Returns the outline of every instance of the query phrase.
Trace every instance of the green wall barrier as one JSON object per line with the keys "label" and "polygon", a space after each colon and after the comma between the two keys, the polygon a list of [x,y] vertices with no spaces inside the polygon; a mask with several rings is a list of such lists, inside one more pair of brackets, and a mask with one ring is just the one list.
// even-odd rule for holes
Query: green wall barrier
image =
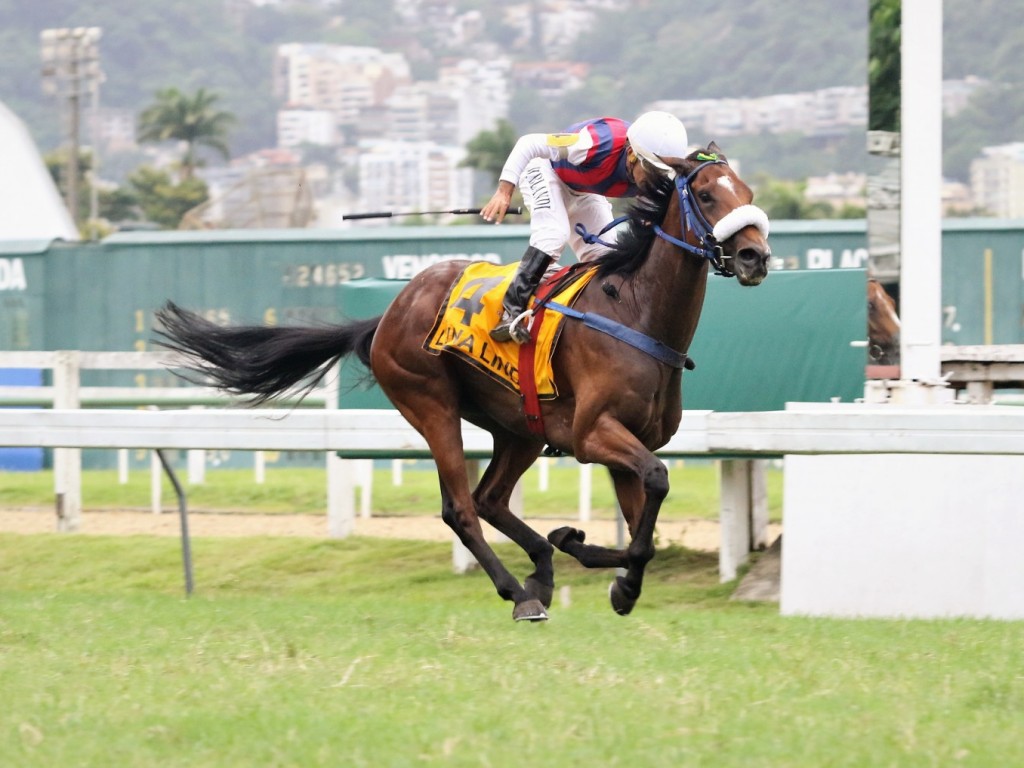
{"label": "green wall barrier", "polygon": [[[863,395],[866,350],[849,343],[866,339],[866,276],[863,270],[776,272],[757,288],[747,288],[730,279],[711,276],[699,326],[690,353],[698,368],[683,375],[684,408],[728,411],[781,410],[787,401],[826,402],[836,397],[848,402]],[[353,320],[381,315],[404,285],[404,281],[365,280],[349,282],[339,290],[346,313]],[[343,408],[380,408],[391,406],[377,386],[367,387],[365,368],[358,361],[346,360],[341,370],[339,406]]]}

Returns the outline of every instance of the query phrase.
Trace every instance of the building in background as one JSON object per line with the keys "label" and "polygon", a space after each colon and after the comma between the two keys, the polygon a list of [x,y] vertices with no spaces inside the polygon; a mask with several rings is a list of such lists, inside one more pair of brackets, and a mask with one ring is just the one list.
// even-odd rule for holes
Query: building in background
{"label": "building in background", "polygon": [[982,211],[998,218],[1024,218],[1024,141],[999,146],[987,147],[982,150],[982,157],[972,161],[970,168],[972,194],[977,208]]}
{"label": "building in background", "polygon": [[297,147],[306,144],[325,146],[332,146],[339,142],[335,116],[331,111],[306,107],[280,109],[277,114],[277,127],[278,147],[285,148]]}
{"label": "building in background", "polygon": [[374,47],[292,43],[278,46],[274,69],[274,91],[291,108],[306,108],[333,113],[337,127],[360,131],[361,112],[383,105],[398,87],[412,82],[409,64],[401,53],[386,53]]}
{"label": "building in background", "polygon": [[361,142],[358,163],[360,212],[381,211],[399,212],[444,210],[471,206],[473,189],[472,169],[460,168],[459,164],[466,155],[462,147],[443,146],[429,142],[366,140]]}

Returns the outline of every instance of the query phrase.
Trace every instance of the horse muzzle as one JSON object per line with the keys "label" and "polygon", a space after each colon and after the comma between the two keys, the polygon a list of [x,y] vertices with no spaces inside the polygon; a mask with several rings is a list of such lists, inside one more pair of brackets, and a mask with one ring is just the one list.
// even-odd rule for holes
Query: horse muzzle
{"label": "horse muzzle", "polygon": [[757,286],[767,277],[771,254],[770,248],[764,247],[749,246],[740,249],[727,259],[727,268],[734,273],[739,283],[745,286]]}

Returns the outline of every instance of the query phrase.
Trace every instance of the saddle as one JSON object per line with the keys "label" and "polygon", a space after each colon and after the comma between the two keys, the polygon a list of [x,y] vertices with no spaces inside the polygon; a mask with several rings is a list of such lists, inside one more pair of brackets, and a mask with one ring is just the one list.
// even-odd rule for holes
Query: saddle
{"label": "saddle", "polygon": [[[516,271],[518,264],[496,265],[486,262],[473,262],[457,277],[438,313],[433,328],[423,343],[424,350],[434,355],[446,352],[457,355],[476,368],[518,394],[522,393],[520,382],[520,346],[514,342],[496,342],[488,333],[499,322],[504,295]],[[551,362],[566,317],[561,312],[546,312],[535,318],[531,326],[531,338],[534,345],[533,370],[537,396],[544,400],[558,397]],[[560,270],[542,281],[537,294],[570,307],[594,274],[594,269],[581,269],[574,265]],[[530,306],[537,304],[534,297]]]}

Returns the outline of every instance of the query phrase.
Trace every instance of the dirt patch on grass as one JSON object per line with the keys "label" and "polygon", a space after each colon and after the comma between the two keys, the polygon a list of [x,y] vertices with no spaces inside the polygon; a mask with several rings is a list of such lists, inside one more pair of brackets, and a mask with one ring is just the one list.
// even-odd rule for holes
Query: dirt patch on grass
{"label": "dirt patch on grass", "polygon": [[[252,514],[244,513],[216,513],[193,511],[188,516],[190,535],[197,537],[267,536],[286,536],[324,538],[328,536],[327,519],[322,515]],[[180,535],[179,516],[175,510],[156,515],[147,511],[108,510],[82,512],[80,533],[103,535]],[[435,541],[451,541],[453,534],[438,516],[379,517],[356,518],[353,533],[360,536],[396,538]],[[695,550],[716,551],[720,545],[718,521],[691,519],[658,522],[657,531],[658,545],[679,544]],[[18,533],[44,533],[56,531],[56,517],[51,509],[0,509],[0,531]],[[609,546],[619,542],[616,522],[609,520],[594,520],[582,523],[576,519],[527,519],[534,529],[543,534],[566,524],[586,531],[588,542]],[[782,526],[772,525],[769,532],[769,540],[774,540]],[[488,529],[490,542],[498,539],[497,533]]]}

